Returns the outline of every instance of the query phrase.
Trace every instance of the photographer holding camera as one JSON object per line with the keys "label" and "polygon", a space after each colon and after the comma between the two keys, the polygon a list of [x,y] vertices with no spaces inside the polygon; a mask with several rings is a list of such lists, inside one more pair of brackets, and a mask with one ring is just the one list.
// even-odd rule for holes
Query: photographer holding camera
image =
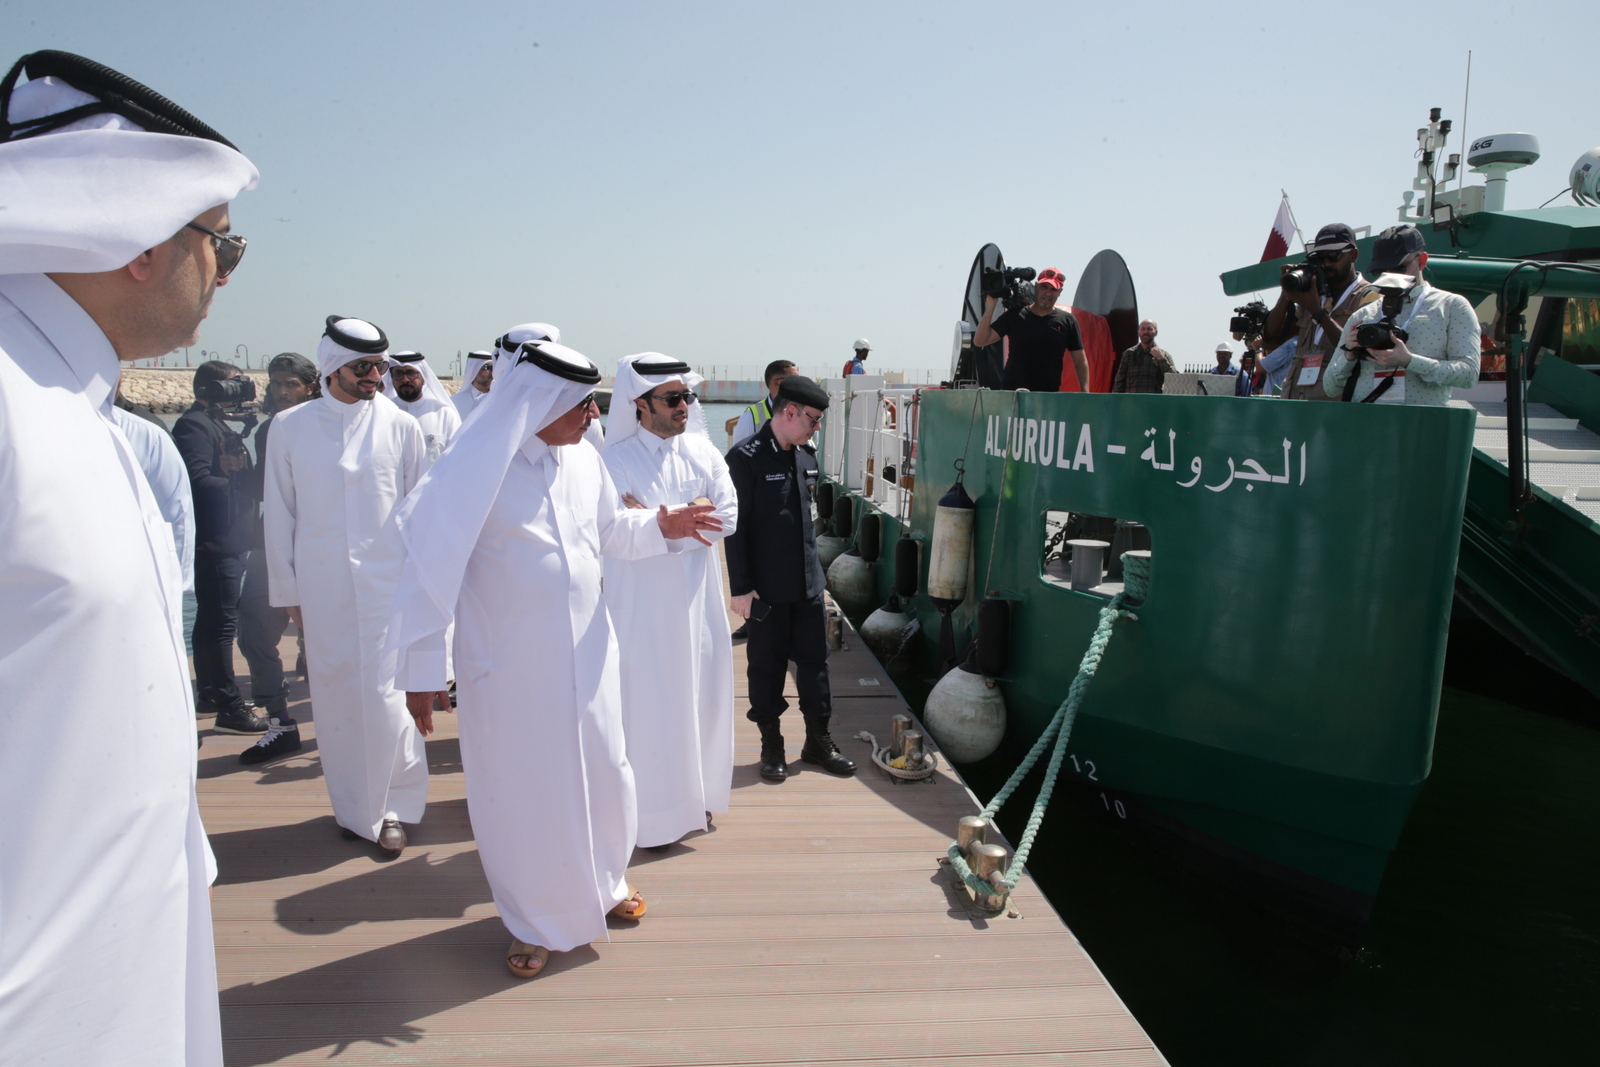
{"label": "photographer holding camera", "polygon": [[[196,614],[191,635],[197,688],[197,714],[216,713],[215,730],[222,733],[255,734],[264,732],[269,724],[248,709],[233,678],[233,651],[242,581],[253,534],[254,502],[249,483],[250,460],[241,431],[254,427],[255,416],[242,410],[243,403],[255,398],[254,384],[229,363],[214,360],[201,363],[194,375],[195,402],[175,423],[172,434],[188,469],[194,504],[196,528],[195,573]],[[242,424],[238,430],[228,425],[231,420]]]}
{"label": "photographer holding camera", "polygon": [[1264,333],[1264,351],[1273,352],[1293,335],[1297,344],[1281,391],[1284,398],[1322,400],[1328,398],[1320,383],[1346,322],[1357,309],[1377,299],[1378,295],[1354,267],[1358,255],[1354,231],[1344,223],[1324,225],[1309,248],[1304,263],[1284,266],[1279,299],[1269,314]]}
{"label": "photographer holding camera", "polygon": [[[1002,336],[1011,338],[1001,378],[1001,388],[1049,392],[1061,391],[1063,356],[1069,353],[1075,368],[1079,391],[1088,392],[1089,370],[1077,324],[1071,314],[1055,307],[1066,280],[1060,271],[1052,268],[1039,272],[1029,305],[1017,300],[1027,295],[1027,289],[1008,277],[1009,287],[1004,294],[994,291],[986,270],[985,309],[972,342],[978,349],[996,343]],[[1007,310],[995,319],[993,313],[1003,294],[1007,297]],[[1032,271],[1026,268],[1009,272],[1019,278],[1032,277]]]}
{"label": "photographer holding camera", "polygon": [[1452,387],[1470,387],[1478,380],[1480,357],[1480,328],[1474,308],[1464,296],[1431,287],[1422,277],[1428,258],[1422,233],[1410,224],[1385,229],[1373,246],[1371,269],[1379,275],[1371,285],[1381,298],[1358,309],[1346,324],[1322,386],[1329,397],[1362,402],[1444,406],[1449,403]]}

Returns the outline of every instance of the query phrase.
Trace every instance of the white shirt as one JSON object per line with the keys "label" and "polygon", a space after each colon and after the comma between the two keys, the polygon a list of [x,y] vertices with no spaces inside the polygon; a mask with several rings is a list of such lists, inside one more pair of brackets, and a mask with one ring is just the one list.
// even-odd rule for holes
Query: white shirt
{"label": "white shirt", "polygon": [[[1481,356],[1481,333],[1475,310],[1465,297],[1422,282],[1409,292],[1395,321],[1410,334],[1406,344],[1413,357],[1407,368],[1385,369],[1370,360],[1360,360],[1360,377],[1352,399],[1359,402],[1372,393],[1386,377],[1395,377],[1395,384],[1374,402],[1441,406],[1449,403],[1452,387],[1469,387],[1477,383]],[[1353,365],[1344,348],[1354,344],[1354,335],[1360,325],[1383,318],[1381,299],[1360,307],[1348,320],[1323,383],[1328,396],[1340,396]]]}
{"label": "white shirt", "polygon": [[191,488],[186,465],[170,434],[150,421],[124,409],[113,406],[112,414],[131,446],[154,495],[158,507],[171,528],[182,573],[182,589],[192,592],[194,585],[195,519]]}

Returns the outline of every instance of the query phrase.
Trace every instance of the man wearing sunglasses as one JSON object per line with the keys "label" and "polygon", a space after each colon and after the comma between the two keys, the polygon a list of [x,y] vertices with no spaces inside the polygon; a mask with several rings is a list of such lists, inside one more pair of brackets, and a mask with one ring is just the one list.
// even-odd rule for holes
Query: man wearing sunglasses
{"label": "man wearing sunglasses", "polygon": [[419,424],[377,390],[389,362],[387,340],[380,328],[363,320],[330,315],[317,354],[325,395],[276,415],[268,446],[262,497],[270,603],[286,609],[305,635],[307,669],[323,776],[337,822],[348,839],[363,838],[394,856],[406,846],[404,824],[420,822],[426,800],[427,768],[422,743],[407,708],[405,694],[394,687],[395,657],[385,651],[389,616],[405,555],[393,514],[427,469],[426,447]]}
{"label": "man wearing sunglasses", "polygon": [[853,774],[856,765],[841,753],[830,737],[831,697],[828,677],[824,602],[825,575],[816,553],[813,502],[819,470],[811,440],[830,401],[825,390],[813,380],[796,374],[781,380],[773,418],[728,453],[727,460],[738,501],[739,527],[725,543],[733,612],[748,620],[747,671],[750,707],[747,717],[758,725],[762,739],[760,775],[781,783],[788,775],[780,718],[788,704],[782,693],[788,664],[792,661],[807,735],[800,759],[836,774]]}
{"label": "man wearing sunglasses", "polygon": [[[628,759],[636,774],[639,847],[665,849],[692,832],[706,830],[709,815],[728,811],[733,768],[734,712],[732,648],[718,552],[693,538],[667,542],[667,554],[631,559],[608,557],[603,561],[604,593],[621,652],[621,708]],[[613,401],[602,457],[623,504],[630,509],[712,504],[722,528],[706,534],[707,541],[721,540],[736,528],[737,500],[725,460],[710,440],[694,389],[704,380],[685,363],[655,352],[619,359],[614,380]]]}
{"label": "man wearing sunglasses", "polygon": [[423,355],[414,351],[403,351],[392,354],[392,362],[386,376],[390,388],[387,394],[399,408],[417,420],[424,435],[429,465],[436,461],[460,427],[461,419],[449,394]]}
{"label": "man wearing sunglasses", "polygon": [[193,707],[182,629],[182,576],[169,525],[111,411],[120,366],[191,344],[230,263],[204,230],[226,234],[231,200],[257,183],[257,169],[214,129],[142,84],[79,56],[47,50],[23,57],[0,82],[0,455],[0,687],[7,699],[0,767],[0,1056],[6,1063],[223,1063],[208,885],[214,866],[197,805]]}
{"label": "man wearing sunglasses", "polygon": [[[1284,265],[1285,282],[1263,332],[1263,350],[1271,352],[1293,337],[1297,342],[1280,395],[1293,399],[1329,400],[1321,382],[1346,322],[1356,310],[1380,296],[1354,268],[1358,254],[1354,231],[1343,223],[1324,225],[1307,251],[1306,263]],[[1294,283],[1291,272],[1309,268],[1312,284],[1304,287]]]}

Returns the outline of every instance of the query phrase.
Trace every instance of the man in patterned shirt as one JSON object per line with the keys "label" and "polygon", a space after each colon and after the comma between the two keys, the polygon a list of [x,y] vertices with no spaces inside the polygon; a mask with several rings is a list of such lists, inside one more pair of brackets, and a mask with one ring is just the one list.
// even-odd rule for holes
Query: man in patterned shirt
{"label": "man in patterned shirt", "polygon": [[1384,301],[1375,301],[1357,309],[1346,324],[1322,385],[1328,396],[1338,398],[1344,394],[1346,381],[1359,365],[1359,377],[1352,394],[1344,398],[1362,402],[1443,406],[1449,403],[1452,387],[1469,387],[1479,379],[1480,329],[1474,308],[1463,296],[1431,287],[1422,277],[1428,259],[1422,234],[1412,225],[1401,225],[1385,229],[1374,244],[1370,269],[1381,276],[1373,283],[1374,290],[1403,290],[1402,302],[1393,322],[1409,336],[1405,341],[1396,335],[1393,349],[1360,349],[1354,345],[1355,331],[1363,324],[1381,319]]}
{"label": "man in patterned shirt", "polygon": [[1116,367],[1111,392],[1116,393],[1162,393],[1165,374],[1177,372],[1171,356],[1153,343],[1159,330],[1155,321],[1146,319],[1138,324],[1139,342],[1122,353]]}

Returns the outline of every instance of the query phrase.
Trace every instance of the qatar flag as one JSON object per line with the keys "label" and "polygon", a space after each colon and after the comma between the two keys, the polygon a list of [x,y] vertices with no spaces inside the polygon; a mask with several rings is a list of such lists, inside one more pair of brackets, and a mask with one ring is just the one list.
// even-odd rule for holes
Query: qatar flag
{"label": "qatar flag", "polygon": [[1289,251],[1290,236],[1295,232],[1295,225],[1286,195],[1281,202],[1260,262],[1265,262],[1286,256]]}

